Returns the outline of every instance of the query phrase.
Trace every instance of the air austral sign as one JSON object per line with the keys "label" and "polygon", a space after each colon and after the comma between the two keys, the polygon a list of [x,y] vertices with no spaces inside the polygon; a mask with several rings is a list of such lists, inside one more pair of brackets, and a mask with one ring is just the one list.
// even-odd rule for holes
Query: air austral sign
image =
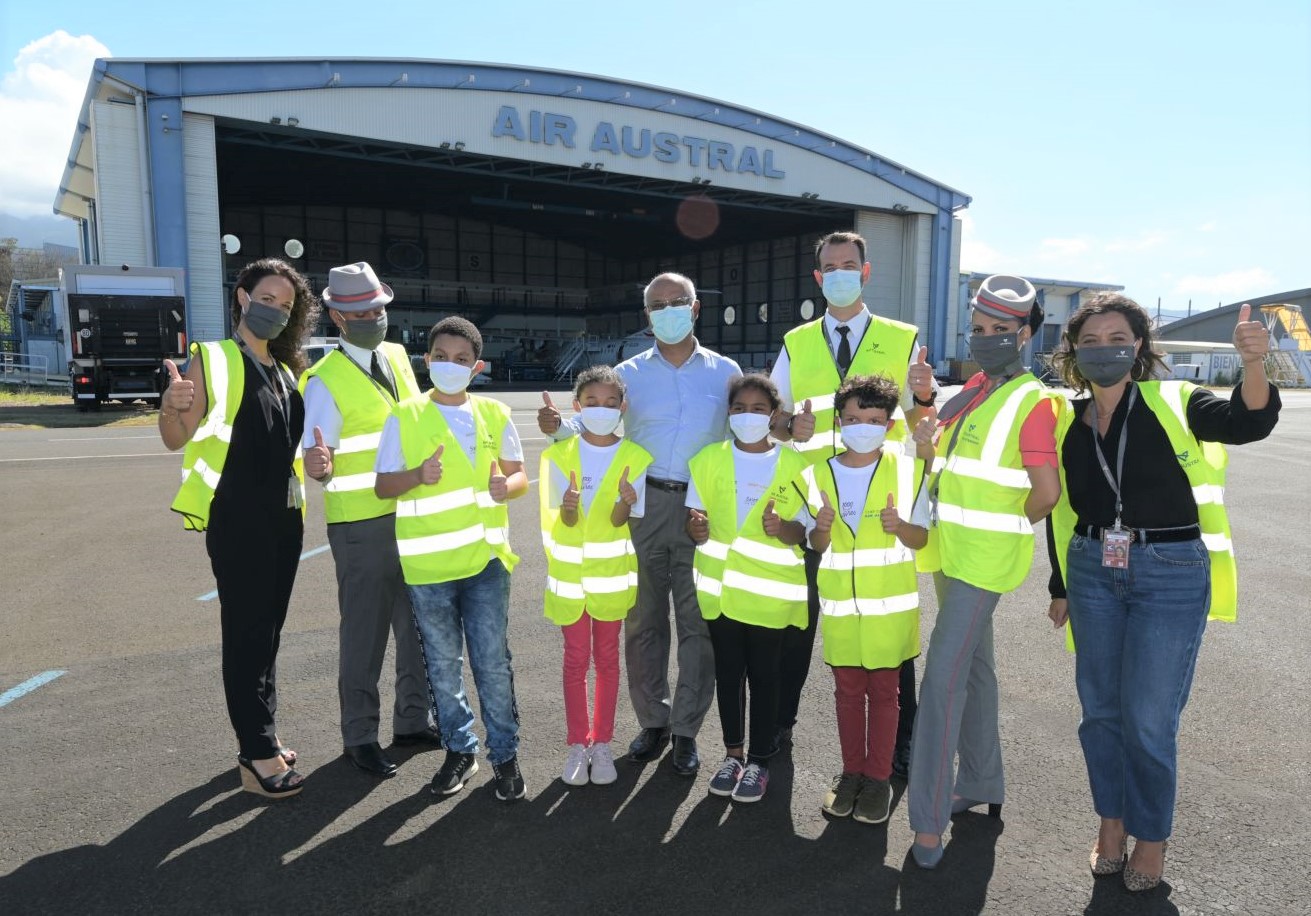
{"label": "air austral sign", "polygon": [[[652,158],[659,162],[674,164],[684,162],[693,167],[742,174],[752,174],[771,179],[785,179],[785,172],[775,167],[773,149],[758,150],[755,146],[739,146],[719,140],[600,121],[592,129],[587,148],[591,153],[605,153],[637,159]],[[496,114],[492,128],[492,138],[510,138],[524,142],[575,149],[580,142],[579,125],[572,116],[530,109],[524,118],[514,106],[502,106]]]}

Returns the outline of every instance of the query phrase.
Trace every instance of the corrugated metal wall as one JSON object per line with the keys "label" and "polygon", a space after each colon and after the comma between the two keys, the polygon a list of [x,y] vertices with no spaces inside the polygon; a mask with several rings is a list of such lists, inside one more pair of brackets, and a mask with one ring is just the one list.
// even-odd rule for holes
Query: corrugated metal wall
{"label": "corrugated metal wall", "polygon": [[183,124],[188,262],[188,304],[190,333],[194,339],[206,340],[222,339],[226,334],[225,309],[223,286],[214,120],[209,116],[184,113]]}
{"label": "corrugated metal wall", "polygon": [[146,151],[139,150],[136,108],[131,105],[98,101],[92,103],[91,114],[95,161],[98,243],[101,264],[148,265],[146,228],[143,223],[142,198],[146,191],[142,186],[139,159]]}

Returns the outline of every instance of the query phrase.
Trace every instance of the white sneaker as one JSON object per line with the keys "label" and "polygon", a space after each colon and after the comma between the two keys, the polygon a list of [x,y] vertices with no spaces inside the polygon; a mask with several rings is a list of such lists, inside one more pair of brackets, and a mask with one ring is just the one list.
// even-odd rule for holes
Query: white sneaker
{"label": "white sneaker", "polygon": [[599,785],[608,785],[617,781],[618,776],[615,766],[611,746],[607,743],[597,743],[590,748],[591,768],[591,783]]}
{"label": "white sneaker", "polygon": [[574,744],[569,746],[568,754],[562,772],[562,781],[568,785],[579,786],[587,784],[589,757],[587,748],[581,744]]}

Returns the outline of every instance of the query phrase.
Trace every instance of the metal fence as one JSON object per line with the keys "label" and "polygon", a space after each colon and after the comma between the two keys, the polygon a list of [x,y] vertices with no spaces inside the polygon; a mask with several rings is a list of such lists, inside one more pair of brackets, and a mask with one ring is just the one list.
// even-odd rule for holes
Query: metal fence
{"label": "metal fence", "polygon": [[31,355],[9,351],[0,351],[0,384],[18,387],[69,388],[71,383],[67,375],[62,374],[53,376],[49,372],[48,358],[43,355]]}

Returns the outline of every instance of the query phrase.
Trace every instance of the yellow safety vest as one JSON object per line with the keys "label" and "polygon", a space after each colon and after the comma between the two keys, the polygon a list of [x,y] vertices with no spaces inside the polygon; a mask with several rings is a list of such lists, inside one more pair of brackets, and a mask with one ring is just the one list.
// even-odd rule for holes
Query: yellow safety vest
{"label": "yellow safety vest", "polygon": [[545,617],[564,627],[579,620],[584,610],[594,619],[605,621],[623,620],[635,603],[637,590],[637,560],[627,524],[615,527],[609,518],[619,492],[619,482],[624,468],[628,468],[630,482],[646,471],[653,456],[626,438],[620,440],[611,463],[595,491],[589,510],[584,511],[580,502],[578,523],[569,527],[560,517],[559,507],[550,507],[550,476],[553,466],[568,477],[571,472],[581,481],[582,471],[578,435],[549,446],[541,456],[539,482],[542,539],[548,562],[544,605]]}
{"label": "yellow safety vest", "polygon": [[[1019,432],[1034,406],[1052,394],[1030,373],[1021,374],[995,390],[974,410],[954,423],[964,423],[951,456],[936,458],[929,486],[937,485],[936,523],[930,528],[928,545],[917,553],[917,567],[924,572],[942,571],[948,576],[989,591],[1004,593],[1017,588],[1026,578],[1033,560],[1034,531],[1023,509],[1032,485],[1020,455]],[[942,429],[939,444],[949,441],[954,424]]]}
{"label": "yellow safety vest", "polygon": [[[171,506],[172,510],[182,515],[185,529],[203,531],[207,529],[212,501],[226,461],[237,413],[242,404],[245,374],[245,359],[235,341],[229,339],[217,342],[193,342],[190,347],[190,355],[201,360],[206,389],[207,411],[184,450],[181,486]],[[298,444],[293,462],[293,472],[297,481],[302,516],[305,512],[302,453]],[[290,369],[279,363],[279,369],[290,374]]]}
{"label": "yellow safety vest", "polygon": [[[1180,381],[1147,381],[1137,383],[1143,400],[1163,427],[1190,486],[1197,506],[1201,538],[1207,549],[1211,564],[1211,593],[1208,619],[1230,622],[1237,620],[1237,577],[1231,530],[1224,504],[1225,475],[1227,452],[1221,443],[1199,441],[1188,428],[1187,405],[1197,385]],[[1065,577],[1068,547],[1077,517],[1068,499],[1063,462],[1059,463],[1062,482],[1061,500],[1051,514],[1060,573]],[[1062,455],[1065,438],[1074,421],[1075,411],[1067,408],[1058,420],[1057,440]]]}
{"label": "yellow safety vest", "polygon": [[[914,551],[883,530],[880,515],[891,492],[903,518],[908,519],[922,482],[923,462],[885,450],[872,477],[857,530],[853,531],[839,513],[830,532],[831,543],[821,557],[817,576],[825,663],[835,666],[861,667],[870,670],[894,668],[920,653],[918,586]],[[801,477],[812,517],[822,509],[821,493],[827,493],[832,506],[839,506],[839,494],[831,464],[837,458],[806,468]]]}
{"label": "yellow safety vest", "polygon": [[791,520],[801,508],[802,498],[794,484],[808,461],[797,453],[780,447],[769,488],[738,524],[734,460],[734,439],[706,446],[689,462],[689,471],[709,519],[709,540],[695,550],[694,576],[699,606],[705,620],[724,615],[739,622],[775,629],[790,626],[805,627],[807,620],[807,590],[801,548],[787,545],[765,534],[761,520],[766,503],[774,499],[776,512],[783,521]]}
{"label": "yellow safety vest", "polygon": [[[792,329],[785,334],[784,347],[788,355],[790,387],[795,411],[800,412],[802,404],[809,398],[816,422],[814,435],[806,442],[791,442],[792,447],[814,464],[845,450],[834,424],[834,396],[842,381],[824,329],[824,317],[820,318]],[[846,376],[885,375],[904,389],[907,383],[908,368],[917,334],[916,326],[870,314],[870,321],[862,338],[853,343],[852,361]],[[898,405],[892,417],[897,421],[888,434],[888,441],[904,441],[908,435],[904,413]]]}
{"label": "yellow safety vest", "polygon": [[492,500],[487,484],[492,462],[497,460],[505,427],[510,421],[510,408],[497,401],[469,395],[477,434],[473,465],[430,397],[422,394],[396,406],[403,457],[407,468],[415,468],[443,446],[443,474],[438,484],[417,486],[396,500],[396,533],[404,580],[411,585],[441,583],[470,577],[482,571],[493,558],[499,558],[509,572],[519,560],[509,547],[507,506]]}
{"label": "yellow safety vest", "polygon": [[[333,476],[324,484],[325,514],[328,524],[377,518],[395,512],[395,500],[381,500],[374,494],[376,456],[383,425],[397,402],[370,374],[339,349],[332,349],[302,376],[299,385],[302,396],[311,377],[318,377],[331,395],[342,417],[339,443],[333,454]],[[405,349],[398,344],[382,343],[377,350],[390,365],[400,402],[420,394]]]}

